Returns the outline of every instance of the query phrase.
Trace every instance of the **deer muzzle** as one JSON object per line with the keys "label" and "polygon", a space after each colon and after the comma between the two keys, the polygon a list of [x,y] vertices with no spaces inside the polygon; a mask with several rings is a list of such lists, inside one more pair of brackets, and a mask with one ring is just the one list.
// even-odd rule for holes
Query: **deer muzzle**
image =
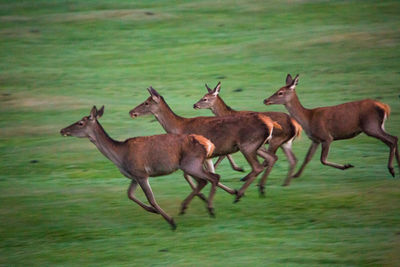
{"label": "deer muzzle", "polygon": [[133,119],[136,119],[134,118],[138,117],[138,113],[137,113],[132,110],[129,112],[130,117]]}
{"label": "deer muzzle", "polygon": [[268,99],[264,99],[263,103],[266,105],[270,105],[274,103],[270,100],[269,101],[269,97]]}
{"label": "deer muzzle", "polygon": [[67,130],[64,128],[65,129],[61,129],[60,134],[63,136],[71,136],[71,133]]}

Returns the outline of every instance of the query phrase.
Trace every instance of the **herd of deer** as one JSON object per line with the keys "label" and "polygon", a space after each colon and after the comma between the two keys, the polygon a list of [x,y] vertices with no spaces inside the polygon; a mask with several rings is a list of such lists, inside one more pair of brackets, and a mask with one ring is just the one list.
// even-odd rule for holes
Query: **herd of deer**
{"label": "herd of deer", "polygon": [[[169,174],[180,168],[193,191],[182,202],[181,211],[182,215],[193,198],[197,196],[205,201],[210,215],[214,216],[213,199],[217,186],[235,196],[235,202],[239,201],[248,187],[264,169],[264,173],[259,183],[259,191],[263,194],[268,175],[277,160],[276,151],[280,146],[290,163],[289,171],[283,185],[289,185],[293,177],[299,177],[320,143],[322,147],[321,158],[322,164],[343,170],[354,166],[350,164],[343,165],[327,161],[331,141],[351,138],[363,132],[384,142],[390,149],[388,168],[391,175],[395,175],[392,163],[395,156],[400,169],[400,160],[398,148],[398,138],[385,132],[384,124],[390,112],[389,106],[378,101],[367,99],[334,106],[311,109],[304,108],[298,99],[295,89],[299,79],[298,75],[293,79],[289,73],[286,79],[286,84],[270,97],[264,100],[264,105],[283,104],[291,115],[280,112],[263,112],[235,111],[225,104],[219,95],[221,83],[211,90],[206,84],[208,92],[193,107],[197,109],[210,109],[217,117],[202,117],[186,118],[176,115],[158,92],[151,87],[149,89],[150,97],[128,113],[134,118],[144,115],[153,114],[168,134],[130,138],[120,143],[109,137],[98,121],[104,111],[104,106],[99,110],[94,106],[89,115],[60,131],[63,136],[87,137],[110,160],[119,168],[120,172],[131,180],[127,196],[147,211],[161,214],[174,230],[176,225],[172,217],[162,210],[155,199],[147,178]],[[228,158],[234,170],[243,171],[233,160],[229,154],[241,151],[252,170],[241,180],[246,182],[238,191],[219,183],[220,176],[215,173],[215,168],[224,157]],[[293,140],[300,135],[303,128],[312,143],[300,170],[293,174],[297,160],[291,149]],[[150,205],[141,202],[134,194],[138,183],[144,192]],[[207,183],[211,182],[211,189],[207,199],[201,192]],[[210,158],[219,157],[215,165]],[[264,159],[261,164],[256,156]],[[268,150],[263,146],[268,143]]]}

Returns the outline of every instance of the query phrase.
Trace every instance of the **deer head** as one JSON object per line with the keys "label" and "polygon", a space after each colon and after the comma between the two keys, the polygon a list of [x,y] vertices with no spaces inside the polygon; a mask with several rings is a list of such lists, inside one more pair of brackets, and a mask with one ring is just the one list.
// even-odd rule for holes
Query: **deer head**
{"label": "deer head", "polygon": [[286,80],[286,85],[278,90],[277,92],[267,99],[263,100],[265,105],[278,104],[285,104],[289,102],[296,93],[295,90],[297,83],[298,85],[299,75],[297,75],[293,80],[291,75],[289,74],[288,73]]}
{"label": "deer head", "polygon": [[198,102],[193,105],[194,109],[201,109],[212,108],[215,104],[217,100],[221,87],[221,82],[219,82],[213,90],[209,88],[207,84],[205,84],[206,87],[208,91],[208,93],[203,96]]}
{"label": "deer head", "polygon": [[158,112],[160,108],[160,104],[163,100],[162,96],[153,88],[151,87],[147,89],[150,93],[150,97],[145,101],[133,109],[129,112],[130,115],[133,119],[140,116],[152,114],[157,113],[157,110]]}
{"label": "deer head", "polygon": [[95,105],[90,111],[90,115],[84,117],[80,120],[73,124],[67,127],[62,129],[60,132],[61,135],[66,136],[73,136],[82,138],[87,137],[88,137],[92,134],[94,130],[94,126],[98,123],[97,120],[99,118],[103,115],[104,111],[104,106],[102,106],[98,111]]}

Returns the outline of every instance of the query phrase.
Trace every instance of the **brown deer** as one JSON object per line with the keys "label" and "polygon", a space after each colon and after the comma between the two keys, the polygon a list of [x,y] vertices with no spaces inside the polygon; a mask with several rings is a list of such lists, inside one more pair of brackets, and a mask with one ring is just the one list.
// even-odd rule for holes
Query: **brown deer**
{"label": "brown deer", "polygon": [[386,104],[374,100],[368,99],[346,103],[334,106],[307,109],[303,107],[298,98],[295,89],[299,79],[299,74],[293,79],[289,73],[286,79],[286,85],[280,89],[269,98],[264,100],[264,104],[268,105],[275,104],[283,104],[289,112],[301,125],[312,142],[304,161],[300,169],[294,176],[299,177],[307,164],[311,159],[319,144],[322,146],[321,159],[322,164],[343,170],[354,167],[350,164],[343,165],[327,161],[328,154],[330,145],[333,141],[352,138],[363,132],[384,142],[390,149],[388,164],[388,170],[394,178],[395,173],[392,164],[393,158],[395,154],[400,168],[400,161],[398,149],[398,138],[385,132],[384,127],[384,123],[390,113],[390,107]]}
{"label": "brown deer", "polygon": [[[135,118],[142,115],[153,114],[167,133],[184,134],[199,134],[209,139],[215,146],[212,157],[230,154],[240,150],[250,165],[252,170],[246,177],[246,183],[236,192],[227,192],[236,194],[235,203],[243,196],[245,191],[258,175],[264,169],[264,165],[259,163],[257,156],[257,152],[258,148],[267,142],[271,135],[274,128],[280,128],[279,124],[275,123],[268,117],[264,115],[255,113],[244,114],[240,116],[212,117],[202,117],[186,118],[176,115],[171,109],[160,94],[151,87],[148,90],[151,96],[145,101],[130,111],[131,118]],[[276,156],[270,153],[258,152],[265,160],[264,164],[275,161]],[[208,166],[212,166],[212,162]]]}
{"label": "brown deer", "polygon": [[[128,190],[128,197],[148,212],[158,213],[171,225],[172,229],[176,229],[176,225],[173,219],[165,211],[160,208],[155,199],[147,178],[169,174],[179,169],[195,178],[199,185],[193,191],[182,203],[182,208],[185,208],[194,196],[198,194],[207,183],[207,180],[211,182],[212,186],[208,200],[208,209],[211,215],[213,215],[212,199],[215,193],[216,186],[219,180],[219,175],[204,170],[203,166],[207,158],[212,155],[215,146],[207,139],[200,135],[169,134],[130,138],[122,142],[116,141],[109,137],[98,121],[103,114],[104,110],[104,106],[99,110],[94,106],[89,115],[60,131],[61,135],[87,138],[96,145],[100,152],[117,166],[122,174],[132,180]],[[151,206],[146,205],[135,196],[135,193],[138,183],[144,192]]]}
{"label": "brown deer", "polygon": [[[293,140],[300,135],[302,128],[298,123],[287,114],[280,112],[262,112],[261,114],[268,116],[274,121],[281,125],[282,129],[274,129],[272,136],[268,143],[269,144],[268,151],[270,153],[275,154],[279,147],[282,149],[288,160],[290,165],[287,177],[284,182],[283,186],[289,185],[297,162],[297,160],[291,149]],[[208,91],[198,102],[194,104],[194,109],[209,109],[217,116],[239,115],[245,113],[249,113],[249,111],[237,111],[228,106],[219,95],[221,88],[221,83],[219,82],[213,90],[209,88],[207,84],[205,85]],[[269,166],[265,171],[259,183],[259,189],[261,194],[264,194],[265,183],[270,172],[273,166],[274,162],[270,162]],[[230,161],[234,159],[228,158]],[[231,165],[235,165],[233,162]]]}

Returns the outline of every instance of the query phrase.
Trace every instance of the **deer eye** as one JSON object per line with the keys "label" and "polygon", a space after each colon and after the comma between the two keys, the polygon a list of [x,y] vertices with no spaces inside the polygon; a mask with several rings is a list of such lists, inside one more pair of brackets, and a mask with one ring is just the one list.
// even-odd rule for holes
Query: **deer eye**
{"label": "deer eye", "polygon": [[147,102],[145,102],[145,105],[148,106],[150,104]]}
{"label": "deer eye", "polygon": [[204,103],[205,102],[209,99],[203,99]]}
{"label": "deer eye", "polygon": [[279,93],[278,91],[278,96],[282,96],[283,94],[283,92],[281,90]]}
{"label": "deer eye", "polygon": [[84,124],[83,121],[79,121],[78,125],[79,124],[81,126],[85,125]]}

